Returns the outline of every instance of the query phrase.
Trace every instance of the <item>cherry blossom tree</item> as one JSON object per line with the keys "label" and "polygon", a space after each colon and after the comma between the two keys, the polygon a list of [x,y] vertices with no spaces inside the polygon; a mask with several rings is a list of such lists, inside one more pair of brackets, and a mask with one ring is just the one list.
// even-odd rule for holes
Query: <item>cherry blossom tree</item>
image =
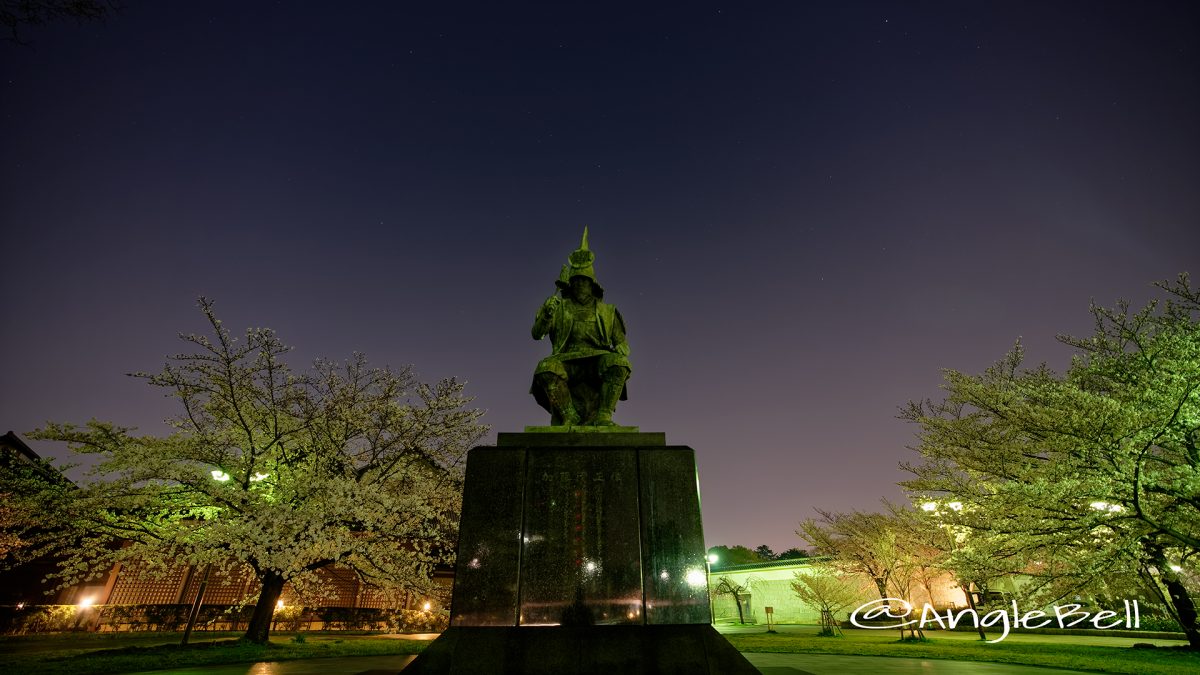
{"label": "cherry blossom tree", "polygon": [[262,643],[268,639],[273,611],[285,584],[301,587],[314,583],[316,571],[333,563],[350,568],[369,584],[425,594],[432,591],[431,568],[453,558],[465,452],[486,432],[459,383],[451,378],[432,385],[418,384],[410,369],[372,368],[361,354],[343,363],[319,360],[308,372],[294,373],[284,360],[288,350],[269,329],[250,329],[239,341],[217,319],[211,302],[201,297],[200,306],[210,328],[209,334],[180,335],[193,351],[172,357],[160,372],[134,374],[178,399],[182,411],[169,421],[175,431],[164,437],[134,435],[132,429],[94,420],[82,426],[51,423],[32,434],[34,438],[61,441],[97,462],[77,489],[46,515],[66,528],[58,549],[67,558],[60,575],[65,585],[124,561],[146,569],[184,563],[249,568],[260,584],[245,640]]}
{"label": "cherry blossom tree", "polygon": [[1124,301],[1115,308],[1092,307],[1096,328],[1090,336],[1058,338],[1077,352],[1067,372],[1059,375],[1044,365],[1026,369],[1020,345],[980,376],[946,371],[945,400],[911,403],[902,416],[920,426],[917,446],[922,462],[906,466],[915,476],[903,484],[918,500],[927,495],[953,500],[962,507],[946,514],[948,524],[969,535],[968,546],[960,546],[955,557],[990,566],[993,573],[1023,573],[1033,578],[1032,594],[1051,599],[1120,581],[1139,580],[1157,592],[1169,613],[1179,622],[1193,648],[1200,648],[1200,632],[1196,604],[1200,574],[1200,290],[1191,288],[1186,274],[1176,281],[1157,284],[1168,296],[1135,312]]}
{"label": "cherry blossom tree", "polygon": [[834,636],[841,633],[836,615],[860,604],[870,593],[863,583],[861,576],[847,573],[833,565],[823,563],[814,566],[809,570],[796,572],[791,583],[793,591],[800,600],[818,609],[819,613],[820,636]]}

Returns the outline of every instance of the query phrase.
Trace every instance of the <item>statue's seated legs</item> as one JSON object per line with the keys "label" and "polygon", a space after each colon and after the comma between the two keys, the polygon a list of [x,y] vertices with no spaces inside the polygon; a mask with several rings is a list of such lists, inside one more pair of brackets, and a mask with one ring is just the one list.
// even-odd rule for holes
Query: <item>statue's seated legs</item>
{"label": "statue's seated legs", "polygon": [[609,426],[614,425],[612,416],[630,373],[630,369],[620,366],[613,366],[603,371],[601,378],[601,388],[597,407],[591,423],[597,426]]}
{"label": "statue's seated legs", "polygon": [[580,417],[574,405],[573,398],[566,379],[552,372],[542,372],[535,375],[535,390],[540,390],[542,396],[536,398],[551,414],[551,426],[575,426],[580,424]]}
{"label": "statue's seated legs", "polygon": [[630,371],[626,358],[618,354],[605,354],[598,357],[565,361],[552,357],[542,359],[535,374],[533,392],[538,403],[551,414],[551,425],[556,426],[606,426],[613,425],[612,416],[623,393]]}

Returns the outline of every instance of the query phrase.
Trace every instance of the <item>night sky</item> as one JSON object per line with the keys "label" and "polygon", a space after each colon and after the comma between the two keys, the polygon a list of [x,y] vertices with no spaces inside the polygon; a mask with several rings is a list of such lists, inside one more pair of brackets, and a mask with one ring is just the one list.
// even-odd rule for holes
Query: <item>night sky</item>
{"label": "night sky", "polygon": [[[895,417],[906,400],[938,395],[942,367],[978,372],[1023,338],[1031,359],[1065,367],[1070,354],[1053,336],[1090,331],[1089,301],[1147,300],[1153,281],[1200,270],[1200,13],[1189,3],[648,3],[195,3],[124,0],[124,11],[103,23],[62,22],[22,32],[28,46],[0,43],[0,240],[3,246],[0,429],[26,433],[48,420],[83,422],[94,416],[160,434],[173,401],[124,372],[155,369],[184,346],[175,334],[205,329],[195,298],[210,296],[228,327],[269,326],[295,348],[293,365],[364,351],[375,365],[412,364],[426,381],[452,375],[466,380],[494,433],[548,422],[528,393],[533,366],[550,348],[528,335],[534,315],[587,224],[600,281],[627,321],[634,373],[616,419],[696,448],[708,544],[797,547],[796,522],[820,509],[874,509],[881,497],[897,498],[914,430]],[[43,455],[65,454],[51,443],[31,443]]]}

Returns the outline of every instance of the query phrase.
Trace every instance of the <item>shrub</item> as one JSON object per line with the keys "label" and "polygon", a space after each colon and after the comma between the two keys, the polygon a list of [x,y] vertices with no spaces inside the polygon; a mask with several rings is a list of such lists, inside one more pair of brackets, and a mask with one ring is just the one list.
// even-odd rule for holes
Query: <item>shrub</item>
{"label": "shrub", "polygon": [[74,629],[80,616],[75,605],[27,605],[23,607],[5,607],[0,618],[0,630],[6,634],[18,634],[68,631]]}
{"label": "shrub", "polygon": [[1181,626],[1173,619],[1169,617],[1152,615],[1141,617],[1138,630],[1153,632],[1182,632]]}
{"label": "shrub", "polygon": [[282,626],[282,629],[288,631],[298,631],[305,612],[303,606],[286,606],[276,610],[273,616],[273,621],[277,628]]}
{"label": "shrub", "polygon": [[180,630],[186,624],[190,607],[183,605],[175,604],[173,605],[145,605],[141,606],[147,628],[154,626],[155,630],[168,631]]}
{"label": "shrub", "polygon": [[393,632],[441,632],[447,629],[449,624],[449,612],[442,610],[396,610],[388,619],[388,628]]}

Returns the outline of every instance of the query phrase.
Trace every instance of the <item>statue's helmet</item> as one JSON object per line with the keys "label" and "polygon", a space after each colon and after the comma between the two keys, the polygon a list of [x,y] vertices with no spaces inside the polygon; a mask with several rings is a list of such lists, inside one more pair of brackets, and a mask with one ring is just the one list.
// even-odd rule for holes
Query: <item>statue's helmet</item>
{"label": "statue's helmet", "polygon": [[556,286],[563,290],[569,289],[571,277],[581,276],[589,279],[592,283],[594,289],[593,293],[598,300],[603,298],[604,290],[596,278],[594,267],[595,254],[588,248],[588,231],[585,225],[580,247],[569,255],[568,263],[562,267]]}

